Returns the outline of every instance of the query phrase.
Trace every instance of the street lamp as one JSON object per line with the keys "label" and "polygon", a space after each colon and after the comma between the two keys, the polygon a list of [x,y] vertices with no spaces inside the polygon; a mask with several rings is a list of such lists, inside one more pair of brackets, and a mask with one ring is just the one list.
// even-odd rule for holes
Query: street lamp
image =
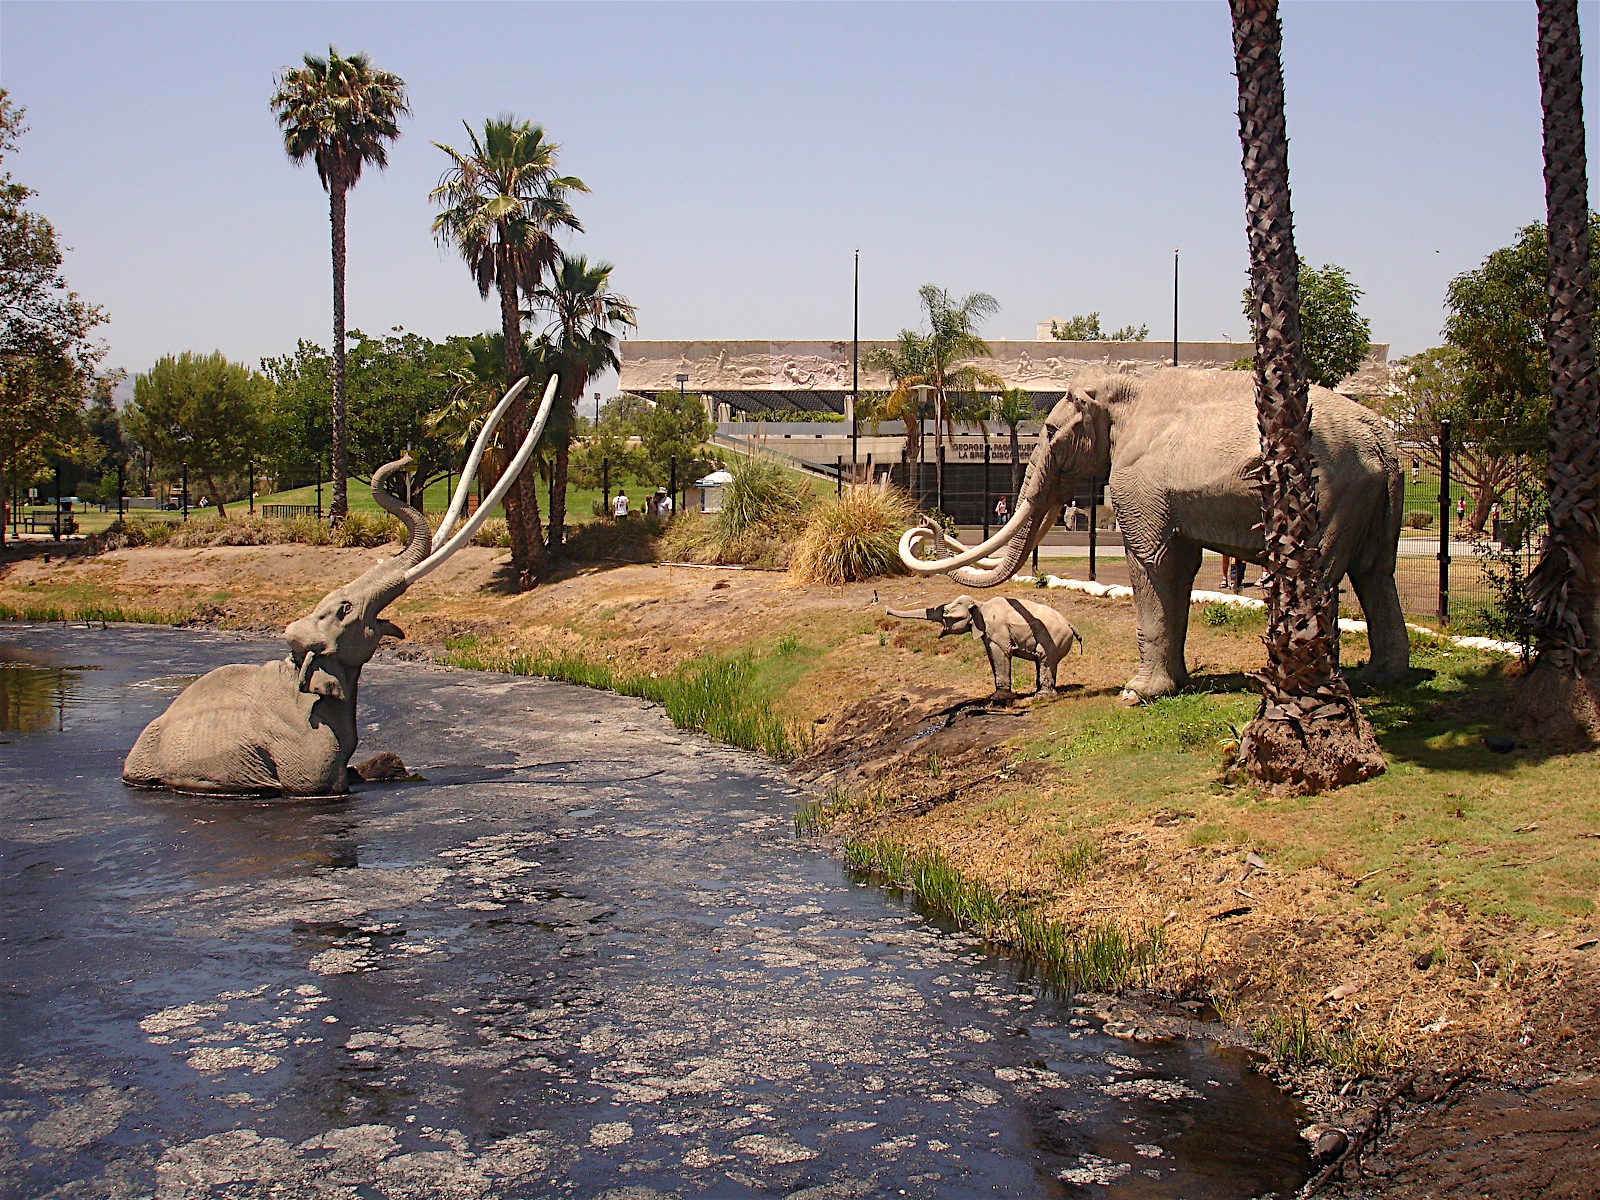
{"label": "street lamp", "polygon": [[677,384],[681,402],[684,397],[684,393],[685,385],[689,379],[689,375],[681,372],[675,375],[675,380]]}
{"label": "street lamp", "polygon": [[1179,343],[1178,339],[1179,297],[1178,287],[1179,283],[1179,249],[1175,248],[1174,253],[1173,298],[1173,344],[1172,365],[1176,368],[1179,364]]}
{"label": "street lamp", "polygon": [[859,403],[859,261],[860,249],[856,248],[854,254],[854,290],[852,356],[851,426],[852,467],[858,462],[858,440],[859,418],[857,410]]}

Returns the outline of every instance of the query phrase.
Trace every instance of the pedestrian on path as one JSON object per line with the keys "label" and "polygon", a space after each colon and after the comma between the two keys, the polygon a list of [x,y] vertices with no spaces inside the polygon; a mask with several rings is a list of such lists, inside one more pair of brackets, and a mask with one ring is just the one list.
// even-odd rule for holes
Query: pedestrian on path
{"label": "pedestrian on path", "polygon": [[621,520],[627,517],[629,509],[629,501],[624,489],[620,488],[612,503],[612,514],[615,520]]}

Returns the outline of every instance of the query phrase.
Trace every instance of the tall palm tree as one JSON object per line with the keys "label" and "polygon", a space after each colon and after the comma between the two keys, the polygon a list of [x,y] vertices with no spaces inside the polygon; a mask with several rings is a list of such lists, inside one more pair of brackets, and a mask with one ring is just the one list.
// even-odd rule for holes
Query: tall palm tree
{"label": "tall palm tree", "polygon": [[347,193],[358,182],[365,164],[386,168],[388,144],[399,136],[399,119],[409,113],[404,81],[395,73],[374,69],[365,53],[343,58],[331,45],[326,59],[307,53],[300,68],[285,68],[275,79],[276,90],[270,102],[283,136],[286,153],[296,165],[312,159],[330,199],[333,276],[333,381],[331,454],[332,518],[340,522],[348,512],[346,459],[345,328],[346,215]]}
{"label": "tall palm tree", "polygon": [[1241,738],[1240,761],[1258,781],[1297,790],[1318,791],[1365,779],[1385,770],[1384,759],[1347,683],[1339,673],[1335,593],[1324,582],[1314,465],[1310,450],[1309,376],[1301,335],[1298,273],[1289,185],[1280,26],[1276,0],[1230,0],[1239,93],[1239,118],[1245,180],[1258,416],[1262,461],[1259,471],[1267,558],[1268,662],[1255,680],[1262,693],[1262,704]]}
{"label": "tall palm tree", "polygon": [[1020,459],[1018,429],[1023,422],[1034,419],[1036,415],[1032,394],[1020,389],[1009,389],[996,397],[992,410],[994,419],[1004,424],[1008,428],[1011,456],[1011,500],[1014,505],[1020,490],[1020,481],[1022,465]]}
{"label": "tall palm tree", "polygon": [[1547,285],[1550,303],[1547,338],[1550,353],[1549,508],[1548,533],[1530,579],[1537,658],[1525,681],[1532,717],[1563,734],[1575,725],[1591,739],[1600,740],[1600,445],[1594,432],[1600,427],[1600,396],[1593,331],[1594,298],[1590,250],[1588,188],[1581,86],[1582,63],[1577,0],[1538,0],[1538,55],[1542,96],[1548,239]]}
{"label": "tall palm tree", "polygon": [[[515,381],[523,375],[520,296],[533,294],[561,257],[553,235],[560,230],[582,231],[568,203],[569,193],[589,191],[581,180],[556,173],[560,146],[547,140],[542,127],[505,114],[484,122],[481,134],[468,125],[469,148],[466,152],[435,142],[452,162],[430,197],[442,208],[432,224],[436,239],[462,254],[484,298],[498,290],[507,381]],[[535,587],[545,558],[535,475],[525,471],[505,499],[514,568],[520,588]],[[507,414],[508,444],[519,445],[528,430],[527,390]]]}
{"label": "tall palm tree", "polygon": [[548,281],[535,290],[534,299],[551,317],[543,338],[548,347],[546,365],[558,374],[558,409],[553,412],[545,436],[554,446],[550,485],[550,517],[547,550],[558,555],[563,542],[570,442],[575,423],[576,408],[590,380],[606,370],[620,368],[617,346],[622,330],[637,327],[635,307],[624,297],[611,291],[609,280],[615,265],[605,262],[590,263],[584,255],[563,255]]}

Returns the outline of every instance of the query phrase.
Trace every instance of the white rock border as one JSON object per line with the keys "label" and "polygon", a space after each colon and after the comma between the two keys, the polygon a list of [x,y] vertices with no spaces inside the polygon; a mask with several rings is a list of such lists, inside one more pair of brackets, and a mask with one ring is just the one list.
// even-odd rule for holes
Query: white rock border
{"label": "white rock border", "polygon": [[[1429,628],[1407,622],[1409,630],[1442,640],[1459,647],[1521,657],[1521,646],[1484,637],[1445,635]],[[1133,597],[1132,589],[1125,585],[1111,585],[1051,575],[1045,575],[1046,588],[1074,590],[1097,598],[1126,599]],[[1263,609],[1267,606],[1263,600],[1226,592],[1196,590],[1191,593],[1191,604],[1219,603],[1233,607],[1249,609]],[[1365,621],[1340,618],[1339,625],[1341,632],[1365,633],[1367,628]]]}

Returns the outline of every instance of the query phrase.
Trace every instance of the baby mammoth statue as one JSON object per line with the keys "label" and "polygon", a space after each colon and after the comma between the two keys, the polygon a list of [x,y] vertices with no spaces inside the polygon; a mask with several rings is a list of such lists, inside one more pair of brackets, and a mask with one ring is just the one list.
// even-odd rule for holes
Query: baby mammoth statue
{"label": "baby mammoth statue", "polygon": [[558,383],[552,377],[525,441],[475,513],[453,535],[484,449],[495,428],[528,381],[520,380],[487,418],[436,534],[423,514],[389,494],[384,480],[410,463],[409,456],[387,464],[372,474],[374,501],[404,523],[410,535],[403,551],[326,595],[309,614],[289,624],[283,632],[290,654],[266,665],[229,665],[213,670],[190,685],[142,733],[125,760],[122,779],[131,786],[228,796],[328,796],[348,792],[347,767],[357,743],[357,691],[361,672],[384,636],[403,637],[401,629],[381,617],[382,610],[467,543],[505,494],[529,458],[549,416]]}
{"label": "baby mammoth statue", "polygon": [[995,701],[1012,700],[1012,660],[1017,657],[1036,663],[1036,695],[1050,695],[1055,693],[1057,665],[1077,641],[1082,654],[1082,637],[1062,614],[1047,604],[1014,598],[996,598],[981,603],[965,595],[941,605],[921,610],[885,609],[888,615],[905,619],[920,619],[941,623],[940,637],[970,633],[983,644],[993,670]]}

